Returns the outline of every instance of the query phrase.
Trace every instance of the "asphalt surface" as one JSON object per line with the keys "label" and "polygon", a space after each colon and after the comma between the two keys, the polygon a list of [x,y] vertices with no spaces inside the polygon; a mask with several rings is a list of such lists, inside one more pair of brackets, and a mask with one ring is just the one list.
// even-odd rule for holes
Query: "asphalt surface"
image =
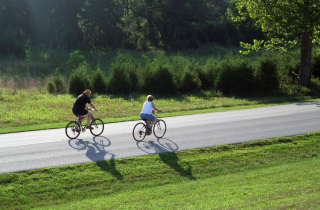
{"label": "asphalt surface", "polygon": [[[65,134],[65,129],[55,129],[7,134],[0,134],[0,173],[16,172],[34,169],[66,165],[128,157],[179,151],[195,148],[199,148],[215,146],[223,144],[232,144],[265,139],[284,136],[288,136],[319,131],[320,123],[320,102],[310,102],[308,103],[294,104],[232,111],[202,114],[174,117],[162,118],[167,123],[167,132],[163,138],[158,139],[153,135],[148,136],[141,142],[137,142],[133,139],[132,134],[133,127],[138,121],[105,124],[105,129],[101,136],[97,137],[92,136],[90,132],[81,133],[77,139],[69,140]],[[157,117],[161,117],[161,112]]]}

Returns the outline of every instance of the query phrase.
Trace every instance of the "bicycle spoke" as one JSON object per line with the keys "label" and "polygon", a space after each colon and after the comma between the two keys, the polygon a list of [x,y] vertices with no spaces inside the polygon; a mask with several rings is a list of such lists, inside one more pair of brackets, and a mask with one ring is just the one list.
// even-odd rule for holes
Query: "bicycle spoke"
{"label": "bicycle spoke", "polygon": [[166,123],[162,120],[158,120],[158,123],[157,121],[153,128],[154,135],[158,138],[159,138],[163,137],[166,132]]}
{"label": "bicycle spoke", "polygon": [[80,134],[81,129],[78,123],[74,121],[72,121],[66,126],[65,131],[65,132],[68,138],[73,139],[77,138]]}
{"label": "bicycle spoke", "polygon": [[92,121],[90,125],[93,129],[92,129],[89,131],[93,134],[91,135],[97,136],[101,135],[104,130],[104,125],[103,121],[99,119],[96,119]]}
{"label": "bicycle spoke", "polygon": [[146,134],[146,128],[144,123],[137,123],[134,128],[133,131],[133,136],[136,141],[141,141],[145,138]]}

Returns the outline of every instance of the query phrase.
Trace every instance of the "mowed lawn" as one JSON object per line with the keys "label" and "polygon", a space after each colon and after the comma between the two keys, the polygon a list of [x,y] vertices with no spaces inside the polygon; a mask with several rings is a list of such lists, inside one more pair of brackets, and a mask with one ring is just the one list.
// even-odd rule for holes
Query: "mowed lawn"
{"label": "mowed lawn", "polygon": [[18,173],[0,174],[0,209],[28,209],[32,208],[41,209],[318,209],[320,205],[320,167],[320,132],[316,133],[251,142],[234,145],[226,145],[215,147],[129,158],[108,160],[106,161],[35,170]]}

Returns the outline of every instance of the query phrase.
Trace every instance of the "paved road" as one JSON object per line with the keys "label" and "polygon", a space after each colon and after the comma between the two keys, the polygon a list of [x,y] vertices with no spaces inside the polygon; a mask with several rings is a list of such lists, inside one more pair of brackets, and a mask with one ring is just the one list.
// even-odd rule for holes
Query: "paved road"
{"label": "paved road", "polygon": [[81,133],[77,140],[69,140],[66,136],[63,129],[56,129],[8,134],[0,134],[0,173],[14,172],[40,168],[57,166],[127,157],[178,151],[194,148],[207,147],[225,144],[231,144],[277,137],[320,131],[320,102],[306,103],[287,105],[223,112],[192,115],[176,117],[164,118],[167,124],[167,132],[163,139],[157,139],[153,135],[147,136],[143,142],[137,143],[132,136],[132,130],[134,126],[138,121],[134,121],[106,124],[104,133],[98,137],[93,137],[89,132]]}

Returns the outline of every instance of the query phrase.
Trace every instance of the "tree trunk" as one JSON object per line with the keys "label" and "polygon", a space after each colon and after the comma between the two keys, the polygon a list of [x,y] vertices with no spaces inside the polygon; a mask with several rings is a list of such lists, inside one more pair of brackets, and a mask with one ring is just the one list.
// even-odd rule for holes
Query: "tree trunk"
{"label": "tree trunk", "polygon": [[301,42],[301,49],[300,62],[299,79],[298,84],[303,86],[307,86],[311,81],[311,58],[312,46],[312,42],[311,35],[312,37],[312,32],[304,32],[302,33]]}

